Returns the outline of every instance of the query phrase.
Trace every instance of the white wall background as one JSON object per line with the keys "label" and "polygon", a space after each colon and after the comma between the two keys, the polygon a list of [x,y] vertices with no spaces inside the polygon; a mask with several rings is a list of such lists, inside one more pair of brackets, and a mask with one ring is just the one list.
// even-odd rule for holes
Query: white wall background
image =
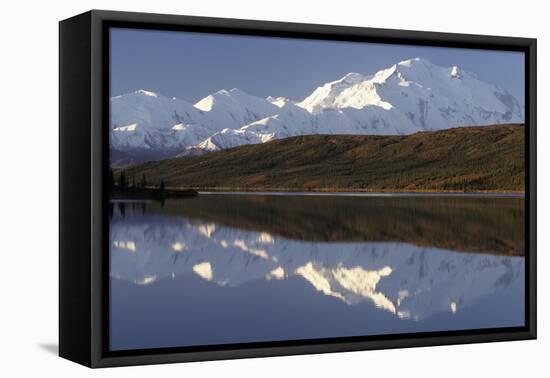
{"label": "white wall background", "polygon": [[[404,0],[368,1],[337,0],[333,1],[278,0],[274,1],[219,0],[183,1],[106,0],[61,2],[15,0],[2,2],[0,29],[0,154],[1,180],[0,293],[0,375],[4,377],[34,376],[175,377],[219,376],[223,377],[360,376],[423,377],[492,377],[543,376],[549,372],[550,328],[547,322],[549,300],[545,298],[549,284],[550,268],[546,254],[550,244],[548,223],[544,223],[550,205],[545,194],[550,182],[545,169],[550,160],[550,129],[546,123],[545,105],[548,101],[549,77],[544,70],[549,64],[550,28],[544,2],[539,0],[484,2],[479,0],[445,1]],[[539,341],[533,341],[302,356],[95,370],[89,370],[54,356],[57,343],[58,149],[58,21],[92,8],[330,24],[533,37],[538,38],[539,172]]]}

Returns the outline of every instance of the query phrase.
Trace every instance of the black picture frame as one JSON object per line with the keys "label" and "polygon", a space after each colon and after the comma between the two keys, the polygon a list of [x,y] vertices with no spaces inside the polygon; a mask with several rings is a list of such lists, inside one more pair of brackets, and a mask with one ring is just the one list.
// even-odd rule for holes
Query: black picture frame
{"label": "black picture frame", "polygon": [[[536,39],[320,25],[213,18],[93,10],[62,21],[59,25],[59,125],[60,129],[59,150],[60,161],[59,192],[59,356],[90,367],[100,367],[241,358],[441,345],[535,339],[536,335],[536,62]],[[518,51],[525,52],[526,152],[526,209],[525,230],[526,288],[525,305],[526,325],[521,327],[342,338],[226,345],[203,347],[170,348],[114,352],[108,351],[108,261],[108,189],[105,179],[108,167],[108,134],[105,126],[108,122],[109,77],[108,52],[108,28],[113,26],[144,29],[194,31],[213,33],[332,40],[357,41],[411,45]]]}

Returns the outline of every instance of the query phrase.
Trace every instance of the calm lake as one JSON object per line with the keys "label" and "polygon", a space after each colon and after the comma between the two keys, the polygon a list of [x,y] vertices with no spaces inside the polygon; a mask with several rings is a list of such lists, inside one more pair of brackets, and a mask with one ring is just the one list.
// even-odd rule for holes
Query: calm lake
{"label": "calm lake", "polygon": [[326,194],[317,196],[291,195],[208,193],[193,198],[153,202],[115,201],[111,203],[110,244],[110,349],[117,350],[287,340],[520,326],[524,326],[524,198],[511,196],[371,195],[357,196]]}

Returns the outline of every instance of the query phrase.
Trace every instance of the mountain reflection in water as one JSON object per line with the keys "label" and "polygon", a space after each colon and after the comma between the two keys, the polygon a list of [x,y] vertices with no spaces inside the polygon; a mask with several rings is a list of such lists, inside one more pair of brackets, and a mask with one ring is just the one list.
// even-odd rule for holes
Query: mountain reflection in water
{"label": "mountain reflection in water", "polygon": [[110,231],[111,249],[110,265],[111,285],[111,349],[124,349],[184,346],[445,330],[502,327],[523,325],[524,277],[523,198],[405,197],[360,197],[326,196],[319,197],[238,195],[202,195],[196,198],[164,202],[112,202]]}

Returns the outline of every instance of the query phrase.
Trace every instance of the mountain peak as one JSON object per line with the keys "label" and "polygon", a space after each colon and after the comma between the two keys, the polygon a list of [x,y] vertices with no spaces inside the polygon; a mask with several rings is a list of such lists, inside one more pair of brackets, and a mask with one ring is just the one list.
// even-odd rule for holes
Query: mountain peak
{"label": "mountain peak", "polygon": [[158,94],[154,92],[145,90],[144,89],[140,89],[136,91],[133,93],[143,95],[151,97],[158,97]]}
{"label": "mountain peak", "polygon": [[230,93],[235,94],[246,94],[245,92],[238,88],[233,88],[229,90]]}
{"label": "mountain peak", "polygon": [[350,72],[340,78],[340,79],[325,83],[324,85],[318,88],[324,88],[339,87],[352,85],[369,79],[369,77],[359,73],[354,72]]}
{"label": "mountain peak", "polygon": [[405,60],[401,61],[397,64],[398,66],[407,67],[411,67],[417,65],[422,64],[426,66],[433,66],[433,63],[432,63],[428,60],[424,58],[419,57],[415,57]]}
{"label": "mountain peak", "polygon": [[216,92],[205,97],[197,102],[194,106],[199,109],[203,111],[211,111],[217,100],[225,103],[232,100],[230,99],[236,96],[248,96],[247,94],[237,88],[233,88],[229,90],[223,89],[219,90]]}
{"label": "mountain peak", "polygon": [[379,71],[374,75],[373,80],[374,83],[383,83],[394,74],[397,70],[397,64],[396,66],[395,64],[390,67]]}
{"label": "mountain peak", "polygon": [[265,99],[269,102],[281,108],[286,105],[286,104],[291,102],[291,100],[285,97],[275,97],[269,96]]}
{"label": "mountain peak", "polygon": [[339,80],[337,81],[342,82],[344,82],[353,83],[365,80],[366,78],[365,76],[359,73],[353,72],[349,72]]}
{"label": "mountain peak", "polygon": [[218,94],[221,95],[226,95],[226,96],[243,94],[244,95],[249,95],[241,89],[233,87],[235,88],[228,89],[230,90],[224,89],[219,90],[216,92],[212,94],[214,95]]}

